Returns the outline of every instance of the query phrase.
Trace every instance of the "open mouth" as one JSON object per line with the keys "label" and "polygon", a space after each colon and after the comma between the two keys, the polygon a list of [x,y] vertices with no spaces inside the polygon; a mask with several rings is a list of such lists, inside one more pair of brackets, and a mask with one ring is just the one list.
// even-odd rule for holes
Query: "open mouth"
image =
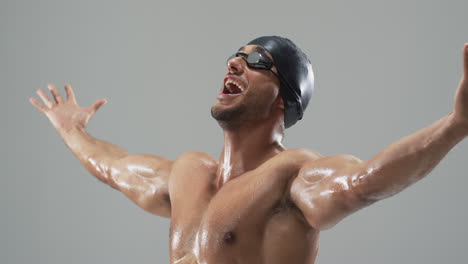
{"label": "open mouth", "polygon": [[232,79],[228,78],[225,83],[222,92],[224,94],[238,94],[242,93],[244,89],[241,84],[240,84],[236,81]]}

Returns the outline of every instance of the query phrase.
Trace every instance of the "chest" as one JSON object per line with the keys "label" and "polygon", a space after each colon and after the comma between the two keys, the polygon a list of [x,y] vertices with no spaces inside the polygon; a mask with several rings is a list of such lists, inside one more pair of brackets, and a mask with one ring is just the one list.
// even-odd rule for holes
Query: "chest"
{"label": "chest", "polygon": [[242,247],[244,253],[258,245],[263,238],[267,229],[273,225],[286,226],[296,217],[292,214],[294,207],[288,200],[288,190],[290,181],[294,175],[274,168],[254,170],[240,176],[224,184],[221,188],[216,188],[215,171],[197,170],[192,168],[191,170],[182,170],[174,172],[183,172],[185,174],[173,175],[177,182],[171,189],[172,216],[171,229],[171,251],[176,252],[191,252],[200,254],[204,251],[214,252],[223,249],[237,248]]}

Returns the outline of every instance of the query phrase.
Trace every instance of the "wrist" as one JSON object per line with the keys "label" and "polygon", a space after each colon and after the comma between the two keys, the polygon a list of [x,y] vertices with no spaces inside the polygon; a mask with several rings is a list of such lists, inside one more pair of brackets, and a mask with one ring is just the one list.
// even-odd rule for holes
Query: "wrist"
{"label": "wrist", "polygon": [[455,136],[465,138],[468,134],[468,120],[461,118],[453,112],[448,115],[449,120],[448,122],[450,129]]}
{"label": "wrist", "polygon": [[77,143],[83,140],[83,138],[87,136],[85,129],[80,127],[71,127],[73,128],[59,130],[59,133],[67,146],[72,147]]}

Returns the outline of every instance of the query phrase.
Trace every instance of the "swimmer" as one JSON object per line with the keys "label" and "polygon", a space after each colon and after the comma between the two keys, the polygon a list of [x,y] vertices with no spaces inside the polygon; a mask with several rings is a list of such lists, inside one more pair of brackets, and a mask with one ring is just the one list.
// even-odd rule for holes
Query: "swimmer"
{"label": "swimmer", "polygon": [[390,145],[366,162],[350,155],[323,156],[315,151],[303,149],[286,149],[282,143],[285,130],[301,119],[311,97],[314,82],[311,64],[304,53],[289,39],[275,36],[259,37],[243,46],[229,58],[220,93],[211,109],[211,114],[218,122],[224,133],[224,144],[219,160],[201,152],[186,152],[173,161],[159,156],[130,154],[115,145],[96,139],[86,132],[87,123],[99,108],[106,103],[105,99],[98,100],[91,107],[81,108],[76,102],[74,93],[69,84],[65,86],[67,98],[62,98],[54,84],[49,86],[51,98],[40,88],[37,92],[43,104],[32,98],[29,101],[47,117],[70,149],[91,174],[122,193],[147,212],[171,219],[170,238],[170,262],[176,264],[218,264],[223,263],[262,264],[314,264],[317,255],[320,231],[331,228],[347,216],[378,201],[396,194],[426,176],[455,145],[468,134],[468,43],[463,46],[464,67],[462,79],[456,92],[453,111],[427,127]]}

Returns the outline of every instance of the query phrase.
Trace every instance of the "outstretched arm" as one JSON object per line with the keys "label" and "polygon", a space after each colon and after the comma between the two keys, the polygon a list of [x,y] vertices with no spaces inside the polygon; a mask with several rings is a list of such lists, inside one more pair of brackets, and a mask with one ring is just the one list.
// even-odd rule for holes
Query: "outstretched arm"
{"label": "outstretched arm", "polygon": [[43,90],[39,89],[37,92],[45,105],[40,104],[36,99],[30,97],[30,102],[38,109],[45,114],[70,149],[91,174],[112,187],[119,190],[138,205],[147,211],[161,216],[170,217],[170,204],[168,192],[168,179],[171,168],[173,162],[164,158],[151,155],[131,155],[113,144],[99,140],[89,135],[85,130],[88,122],[99,108],[106,103],[105,99],[98,100],[91,107],[83,108],[77,104],[72,88],[68,85],[65,86],[67,101],[61,97],[55,86],[48,86],[54,100],[49,98]]}
{"label": "outstretched arm", "polygon": [[454,111],[431,125],[390,145],[367,162],[363,162],[351,156],[342,155],[329,157],[314,161],[303,167],[298,176],[294,181],[291,188],[291,198],[299,207],[310,224],[317,229],[326,229],[333,226],[346,216],[363,207],[396,194],[428,174],[454,146],[468,135],[468,44],[465,44],[463,50],[464,73],[456,93]]}

